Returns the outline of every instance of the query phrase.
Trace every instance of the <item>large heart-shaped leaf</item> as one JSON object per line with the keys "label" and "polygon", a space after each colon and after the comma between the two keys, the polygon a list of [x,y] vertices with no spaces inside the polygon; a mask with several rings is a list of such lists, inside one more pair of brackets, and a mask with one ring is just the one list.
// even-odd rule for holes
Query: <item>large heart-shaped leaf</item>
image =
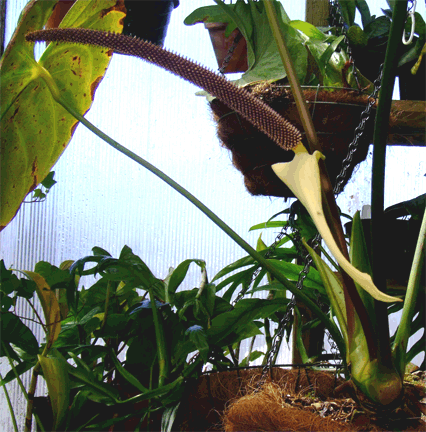
{"label": "large heart-shaped leaf", "polygon": [[[77,125],[77,121],[63,108],[55,102],[41,75],[42,67],[49,72],[58,86],[62,98],[82,114],[86,113],[91,107],[95,91],[107,68],[112,54],[110,50],[72,44],[50,44],[37,63],[34,57],[33,45],[25,41],[25,34],[31,31],[42,29],[50,15],[56,1],[32,0],[23,11],[17,28],[0,62],[1,132],[1,172],[0,231],[10,222],[18,210],[25,196],[35,188],[45,178],[68,144]],[[78,0],[70,10],[61,23],[61,27],[79,27],[118,32],[122,31],[122,23],[125,13],[123,0]]]}

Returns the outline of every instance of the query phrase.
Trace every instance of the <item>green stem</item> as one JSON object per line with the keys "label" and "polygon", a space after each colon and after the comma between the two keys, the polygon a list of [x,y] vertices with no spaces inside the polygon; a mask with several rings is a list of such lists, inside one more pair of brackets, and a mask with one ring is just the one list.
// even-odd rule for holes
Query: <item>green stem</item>
{"label": "green stem", "polygon": [[295,306],[294,311],[297,318],[297,324],[293,331],[297,332],[296,333],[296,346],[303,364],[307,364],[309,361],[309,357],[303,342],[302,325],[302,317],[299,310],[297,306]]}
{"label": "green stem", "polygon": [[8,349],[4,342],[2,340],[1,342],[2,348],[3,350],[6,354],[10,365],[12,369],[17,380],[19,386],[26,400],[28,400],[28,394],[22,381],[9,354]]}
{"label": "green stem", "polygon": [[[406,17],[407,5],[407,0],[402,0],[394,2],[392,21],[386,53],[383,72],[380,95],[376,115],[373,141],[372,178],[371,203],[372,207],[372,266],[374,283],[380,291],[386,293],[386,279],[385,272],[386,263],[382,256],[385,233],[384,228],[384,204],[386,148],[393,91],[399,52]],[[377,335],[378,341],[379,357],[384,364],[390,367],[392,363],[392,359],[390,347],[389,330],[387,307],[385,303],[375,301],[376,320],[380,323],[380,330]]]}
{"label": "green stem", "polygon": [[104,316],[101,325],[100,329],[102,334],[102,332],[106,324],[108,313],[109,302],[111,293],[111,281],[108,281],[107,286],[106,300],[105,301]]}
{"label": "green stem", "polygon": [[122,153],[154,174],[187,199],[201,211],[231,238],[266,270],[270,273],[293,294],[295,295],[296,299],[304,303],[321,321],[329,331],[338,346],[343,358],[346,358],[346,350],[341,333],[335,323],[330,320],[312,300],[279,272],[260,254],[254,249],[207,207],[194,196],[172,179],[147,161],[124,147],[97,128],[80,114],[59,96],[54,82],[47,70],[43,69],[42,76],[51,90],[53,96],[58,103],[96,135],[114,148]]}
{"label": "green stem", "polygon": [[[16,432],[18,432],[18,429],[15,415],[7,389],[5,384],[4,383],[2,384],[4,391],[5,395],[8,406],[12,421],[14,430]],[[0,380],[3,381],[3,377],[0,372]]]}
{"label": "green stem", "polygon": [[415,310],[415,305],[420,286],[420,279],[422,267],[423,264],[424,266],[426,234],[426,208],[425,210],[421,227],[410,274],[402,312],[401,320],[396,335],[392,353],[398,373],[403,377],[405,372],[406,364],[406,357],[408,341],[410,334],[411,326]]}
{"label": "green stem", "polygon": [[264,4],[268,19],[275,41],[277,44],[279,53],[282,60],[296,105],[309,146],[310,152],[312,153],[316,150],[321,151],[317,136],[309,110],[307,106],[306,100],[297,76],[295,68],[282,31],[279,22],[274,3],[270,1],[265,1]]}
{"label": "green stem", "polygon": [[165,381],[167,380],[169,371],[169,358],[167,355],[167,348],[162,321],[157,308],[155,301],[153,290],[150,286],[148,289],[151,303],[151,307],[153,314],[153,318],[156,338],[158,359],[159,369],[159,377],[158,386],[161,387],[165,385]]}

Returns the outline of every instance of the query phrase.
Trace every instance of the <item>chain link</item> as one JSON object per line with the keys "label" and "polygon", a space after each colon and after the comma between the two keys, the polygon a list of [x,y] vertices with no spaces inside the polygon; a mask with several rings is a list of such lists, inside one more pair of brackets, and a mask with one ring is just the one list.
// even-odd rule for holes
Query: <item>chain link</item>
{"label": "chain link", "polygon": [[365,127],[371,115],[371,110],[376,103],[377,97],[381,87],[381,83],[383,72],[383,63],[380,67],[379,76],[374,82],[374,88],[373,93],[369,95],[367,102],[367,106],[361,114],[359,125],[355,128],[353,141],[348,146],[348,154],[342,162],[342,169],[336,178],[336,182],[334,188],[334,193],[337,195],[341,193],[347,176],[347,173],[352,163],[352,159],[358,148],[358,144],[365,130]]}

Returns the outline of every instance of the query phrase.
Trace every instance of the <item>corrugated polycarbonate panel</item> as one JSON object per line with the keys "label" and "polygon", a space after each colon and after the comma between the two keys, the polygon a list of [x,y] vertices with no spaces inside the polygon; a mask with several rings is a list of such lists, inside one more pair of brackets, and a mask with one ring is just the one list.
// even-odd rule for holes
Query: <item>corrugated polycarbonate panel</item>
{"label": "corrugated polycarbonate panel", "polygon": [[[92,246],[100,246],[116,257],[124,245],[130,246],[148,265],[157,277],[164,277],[168,270],[188,258],[205,259],[210,280],[224,266],[244,256],[244,252],[202,213],[158,178],[110,147],[80,124],[67,149],[54,168],[57,183],[52,189],[44,203],[24,204],[13,221],[1,234],[1,256],[8,267],[32,270],[37,261],[44,260],[58,265],[65,260],[74,260],[90,254]],[[137,59],[115,54],[105,77],[97,90],[94,104],[86,117],[108,135],[158,167],[197,197],[252,245],[256,245],[259,231],[247,232],[252,225],[266,220],[288,206],[282,199],[250,196],[244,188],[242,176],[234,169],[229,153],[221,147],[216,134],[215,125],[205,99],[195,95],[196,87],[156,67]],[[386,180],[388,205],[423,193],[426,185],[424,149],[394,147],[388,150],[389,167]],[[201,24],[187,28],[181,22],[195,7],[213,4],[208,0],[182,0],[180,5],[173,13],[165,46],[215,70],[217,66],[208,34]],[[358,171],[338,201],[342,211],[352,214],[370,201],[370,163],[366,162]],[[7,41],[25,1],[12,0],[8,2]],[[292,19],[304,19],[304,5],[300,2],[282,1]],[[16,385],[8,385],[22,425],[23,397]],[[193,268],[183,287],[191,288],[197,285],[200,277],[198,268]],[[7,414],[2,414],[0,422],[0,430],[9,431],[12,427]],[[266,243],[272,243],[277,231],[267,230],[261,235]],[[278,363],[290,363],[290,350],[283,349]],[[2,413],[8,412],[1,392]],[[2,357],[1,372],[8,369]],[[257,349],[263,349],[263,343],[259,340]]]}

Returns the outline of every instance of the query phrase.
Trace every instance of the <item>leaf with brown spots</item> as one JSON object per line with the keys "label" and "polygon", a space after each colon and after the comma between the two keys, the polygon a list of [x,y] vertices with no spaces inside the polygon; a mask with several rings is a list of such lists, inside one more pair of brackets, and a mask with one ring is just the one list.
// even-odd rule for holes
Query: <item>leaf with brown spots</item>
{"label": "leaf with brown spots", "polygon": [[[0,150],[0,180],[1,190],[0,213],[0,231],[12,220],[26,196],[46,177],[68,144],[78,124],[75,119],[53,100],[50,92],[38,73],[39,65],[48,70],[55,81],[64,99],[80,113],[84,114],[90,109],[96,88],[102,79],[109,64],[112,52],[106,49],[70,44],[50,44],[43,53],[37,65],[33,52],[33,45],[25,41],[25,34],[31,31],[42,29],[49,18],[57,1],[32,0],[25,8],[15,32],[0,62],[0,95],[1,99],[0,124],[1,145]],[[88,28],[121,33],[125,11],[123,0],[78,0],[62,20],[60,27],[71,27]]]}

